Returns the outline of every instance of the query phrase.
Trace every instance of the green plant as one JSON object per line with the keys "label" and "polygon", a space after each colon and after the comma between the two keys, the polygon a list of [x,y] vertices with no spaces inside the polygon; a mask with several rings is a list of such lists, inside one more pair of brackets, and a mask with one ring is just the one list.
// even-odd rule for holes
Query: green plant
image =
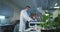
{"label": "green plant", "polygon": [[54,25],[53,26],[57,28],[60,28],[60,14],[59,16],[55,18],[54,23]]}
{"label": "green plant", "polygon": [[49,23],[48,25],[49,21],[47,23],[46,21],[48,18],[49,20],[49,14],[47,17],[46,13],[44,16],[43,14],[43,23],[41,23],[41,26],[45,28],[49,27]]}
{"label": "green plant", "polygon": [[43,22],[47,22],[45,21],[47,20],[49,16],[43,15]]}
{"label": "green plant", "polygon": [[[56,27],[56,28],[60,28],[60,15],[58,17],[56,17],[54,21],[51,21],[50,20],[47,22],[44,20],[43,23],[41,25],[42,27],[44,27],[44,28],[48,28],[48,27]],[[45,17],[45,16],[44,16]],[[46,18],[45,18],[46,19]]]}
{"label": "green plant", "polygon": [[[49,17],[51,14],[47,15],[49,16],[44,15],[43,16],[43,23],[41,23],[41,26],[45,28],[48,28],[53,26],[53,22],[49,20]],[[47,20],[49,21],[46,21]]]}

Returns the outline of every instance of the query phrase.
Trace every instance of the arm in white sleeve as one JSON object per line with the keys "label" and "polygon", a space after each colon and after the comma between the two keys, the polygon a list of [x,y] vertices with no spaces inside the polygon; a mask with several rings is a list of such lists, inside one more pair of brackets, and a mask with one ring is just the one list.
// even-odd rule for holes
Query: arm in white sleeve
{"label": "arm in white sleeve", "polygon": [[22,13],[25,15],[23,15],[25,19],[25,20],[29,21],[34,20],[30,17],[29,17],[27,13]]}

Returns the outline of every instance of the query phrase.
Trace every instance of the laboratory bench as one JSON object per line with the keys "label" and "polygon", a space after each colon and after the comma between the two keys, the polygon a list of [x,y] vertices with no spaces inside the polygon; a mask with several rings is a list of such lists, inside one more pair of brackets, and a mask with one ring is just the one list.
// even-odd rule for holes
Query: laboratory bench
{"label": "laboratory bench", "polygon": [[15,25],[8,25],[4,26],[1,26],[2,32],[13,32],[14,26]]}
{"label": "laboratory bench", "polygon": [[[28,25],[25,26],[30,26],[25,30],[29,32],[36,32],[36,30],[30,30],[33,29],[29,27],[32,27],[31,24],[38,25],[41,23],[44,23],[42,22],[27,22]],[[39,31],[44,32],[60,32],[60,29],[42,29]],[[19,24],[17,22],[17,25],[15,25],[14,32],[18,31],[19,27],[18,29]],[[28,30],[29,30],[30,31],[28,31]]]}
{"label": "laboratory bench", "polygon": [[5,26],[0,26],[0,32],[12,32],[13,30],[13,25],[3,25]]}
{"label": "laboratory bench", "polygon": [[[36,27],[35,26],[36,24],[37,26],[41,23],[44,23],[42,22],[29,22],[29,27],[33,27],[34,24],[34,28],[35,29],[31,28],[26,29],[31,31],[28,32],[37,32],[37,30],[35,30]],[[45,29],[44,27],[44,30],[42,26],[40,30],[39,31],[40,32],[60,32],[59,30],[60,30],[60,29],[56,29],[54,28],[56,27]],[[40,26],[38,27],[37,28],[41,27]]]}
{"label": "laboratory bench", "polygon": [[0,32],[13,32],[16,25],[18,21],[18,20],[14,22],[13,22],[6,24],[8,23],[4,24],[0,24]]}
{"label": "laboratory bench", "polygon": [[[2,32],[17,32],[19,29],[19,22],[18,21],[13,24],[7,24],[2,26],[1,24],[0,26],[1,30],[0,31],[2,30]],[[50,29],[48,30],[44,29],[39,30],[42,32],[60,32],[60,29]],[[31,30],[28,32],[35,32],[37,30]],[[43,23],[41,22],[34,22],[34,23],[38,24],[39,23]],[[30,27],[28,29],[31,27],[30,24],[31,23],[32,23],[31,21],[29,24]],[[26,24],[26,26],[27,26],[27,25]],[[26,28],[26,30],[27,30],[27,29]]]}
{"label": "laboratory bench", "polygon": [[[40,30],[40,32],[60,32],[60,29],[52,29],[50,30]],[[38,32],[35,30],[31,30],[28,32]]]}

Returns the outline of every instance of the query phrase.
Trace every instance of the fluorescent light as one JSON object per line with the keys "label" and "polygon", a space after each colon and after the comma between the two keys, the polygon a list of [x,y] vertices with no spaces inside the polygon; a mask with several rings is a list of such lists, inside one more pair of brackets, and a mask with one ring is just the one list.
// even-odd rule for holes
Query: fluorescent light
{"label": "fluorescent light", "polygon": [[59,4],[57,3],[54,5],[57,6]]}
{"label": "fluorescent light", "polygon": [[5,19],[5,16],[0,16],[0,19]]}
{"label": "fluorescent light", "polygon": [[56,8],[60,8],[59,6],[57,7],[53,7]]}

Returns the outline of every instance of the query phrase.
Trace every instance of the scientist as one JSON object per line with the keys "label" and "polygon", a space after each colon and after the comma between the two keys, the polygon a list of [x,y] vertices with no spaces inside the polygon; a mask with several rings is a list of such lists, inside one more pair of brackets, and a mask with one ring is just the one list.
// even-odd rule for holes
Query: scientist
{"label": "scientist", "polygon": [[27,12],[29,11],[30,7],[31,6],[26,6],[24,10],[21,10],[20,15],[20,21],[19,32],[24,32],[25,30],[25,28],[26,26],[25,27],[26,21],[32,21],[34,20],[30,17],[29,16]]}

